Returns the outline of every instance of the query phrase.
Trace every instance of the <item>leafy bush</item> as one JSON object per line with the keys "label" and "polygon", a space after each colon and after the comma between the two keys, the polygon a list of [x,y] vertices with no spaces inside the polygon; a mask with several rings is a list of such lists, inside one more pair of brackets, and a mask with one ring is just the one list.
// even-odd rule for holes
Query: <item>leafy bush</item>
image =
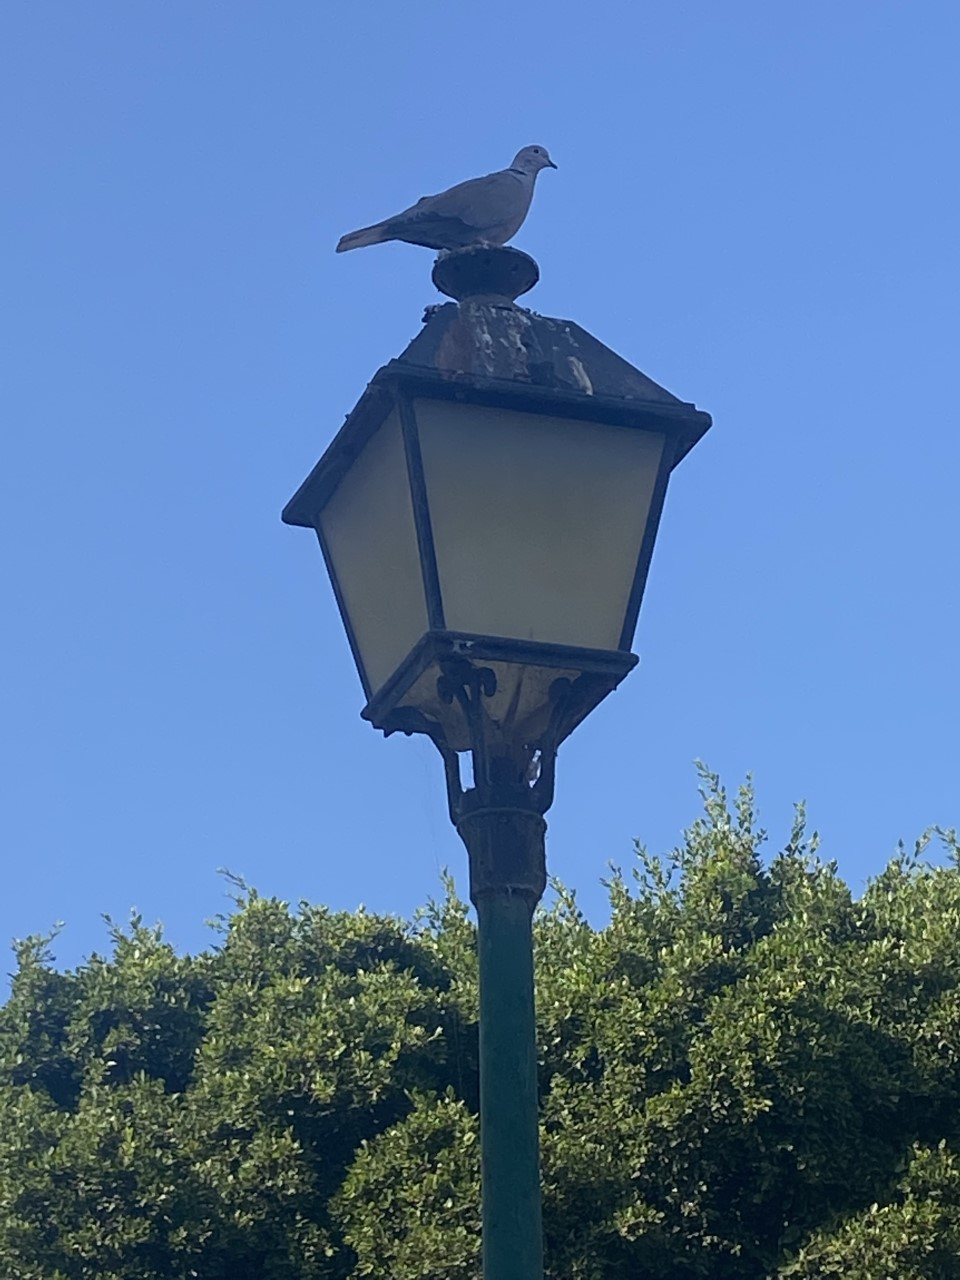
{"label": "leafy bush", "polygon": [[[857,901],[805,834],[802,810],[786,847],[764,865],[749,786],[730,805],[716,777],[704,773],[705,812],[669,859],[656,859],[638,847],[635,870],[609,879],[610,923],[595,930],[560,885],[536,923],[545,1228],[548,1276],[557,1280],[832,1277],[854,1280],[956,1280],[960,1275],[960,861],[955,833],[943,833],[950,865],[935,868],[902,851]],[[476,952],[473,927],[449,880],[444,897],[412,921],[283,904],[242,887],[217,945],[195,957],[182,957],[138,918],[112,932],[112,955],[57,973],[44,938],[19,943],[12,992],[0,1015],[0,1272],[6,1280],[327,1280],[386,1275],[398,1280],[474,1280],[479,1274]]]}

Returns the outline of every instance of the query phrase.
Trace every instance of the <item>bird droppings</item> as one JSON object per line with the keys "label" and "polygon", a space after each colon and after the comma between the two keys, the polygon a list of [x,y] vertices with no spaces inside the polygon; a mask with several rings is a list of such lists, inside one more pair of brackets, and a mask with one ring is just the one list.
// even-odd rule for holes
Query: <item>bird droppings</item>
{"label": "bird droppings", "polygon": [[567,358],[567,362],[580,389],[588,395],[593,395],[593,388],[592,383],[580,359],[570,354]]}
{"label": "bird droppings", "polygon": [[494,341],[488,327],[481,318],[474,328],[474,334],[478,349],[485,362],[492,368],[494,361]]}
{"label": "bird droppings", "polygon": [[596,392],[595,380],[576,331],[569,324],[551,320],[501,300],[475,297],[462,301],[456,308],[440,306],[431,312],[427,323],[443,327],[430,364],[439,370],[455,376],[481,376],[567,390],[592,397]]}

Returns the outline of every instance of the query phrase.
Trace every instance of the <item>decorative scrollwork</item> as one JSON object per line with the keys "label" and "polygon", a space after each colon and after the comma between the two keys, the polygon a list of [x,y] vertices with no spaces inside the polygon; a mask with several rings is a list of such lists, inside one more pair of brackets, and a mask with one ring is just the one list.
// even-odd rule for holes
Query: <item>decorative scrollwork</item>
{"label": "decorative scrollwork", "polygon": [[546,730],[534,740],[514,738],[490,717],[486,702],[497,693],[497,679],[494,670],[458,656],[443,661],[437,683],[438,696],[447,705],[457,704],[464,717],[472,765],[472,785],[464,787],[461,772],[461,757],[448,741],[442,724],[411,707],[394,709],[389,732],[423,733],[433,741],[444,763],[450,818],[456,827],[467,814],[484,809],[523,810],[543,816],[553,803],[558,746],[591,706],[595,705],[597,678],[583,674],[573,679],[557,678],[549,690],[550,708]]}
{"label": "decorative scrollwork", "polygon": [[474,665],[463,658],[444,663],[438,683],[438,695],[448,704],[456,701],[462,709],[468,730],[473,769],[473,785],[465,789],[462,783],[459,757],[437,731],[430,735],[444,760],[451,820],[456,826],[467,812],[495,808],[528,810],[543,815],[553,801],[557,747],[562,740],[573,683],[568,680],[557,680],[551,690],[551,713],[547,731],[535,741],[509,741],[492,722],[485,704],[497,691],[496,674],[491,668]]}

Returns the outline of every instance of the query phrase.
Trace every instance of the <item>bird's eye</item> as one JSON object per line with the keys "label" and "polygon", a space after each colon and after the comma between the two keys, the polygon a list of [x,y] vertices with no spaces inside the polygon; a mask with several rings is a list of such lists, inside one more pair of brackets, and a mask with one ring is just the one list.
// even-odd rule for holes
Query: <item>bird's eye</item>
{"label": "bird's eye", "polygon": [[540,149],[535,147],[534,149],[533,147],[533,153],[539,155],[540,153]]}

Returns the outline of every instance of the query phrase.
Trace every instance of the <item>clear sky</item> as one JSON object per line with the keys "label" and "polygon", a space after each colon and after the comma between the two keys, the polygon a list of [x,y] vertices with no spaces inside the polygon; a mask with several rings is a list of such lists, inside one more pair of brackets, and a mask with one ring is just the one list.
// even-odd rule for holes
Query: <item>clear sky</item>
{"label": "clear sky", "polygon": [[542,175],[531,215],[515,241],[542,265],[534,309],[578,322],[670,390],[714,414],[715,429],[673,476],[637,635],[641,666],[561,750],[549,863],[600,923],[607,861],[630,864],[633,836],[666,851],[699,811],[693,760],[701,756],[733,788],[752,770],[773,847],[804,798],[826,854],[857,887],[930,823],[960,824],[958,489],[958,5],[951,0],[726,0],[506,3],[267,0],[5,0],[0,11],[2,165],[0,358],[2,577],[0,770],[1,938],[67,925],[55,952],[69,966],[107,941],[101,911],[123,920],[134,905],[186,950],[209,942],[203,921],[226,907],[223,865],[268,894],[406,914],[438,889],[438,869],[449,864],[465,892],[465,856],[446,818],[440,760],[425,740],[383,739],[359,719],[362,696],[313,537],[280,524],[279,513],[379,366],[403,350],[433,300],[430,251],[394,244],[336,257],[337,237],[457,181],[505,166],[522,144],[546,144],[560,168]]}

